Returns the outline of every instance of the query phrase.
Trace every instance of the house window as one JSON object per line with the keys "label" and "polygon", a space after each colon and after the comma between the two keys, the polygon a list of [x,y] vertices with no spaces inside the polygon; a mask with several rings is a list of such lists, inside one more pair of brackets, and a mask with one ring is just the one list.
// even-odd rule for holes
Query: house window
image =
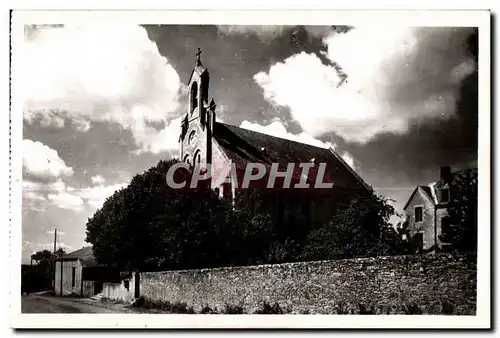
{"label": "house window", "polygon": [[446,203],[450,201],[450,192],[449,188],[445,188],[441,190],[441,201],[442,203]]}
{"label": "house window", "polygon": [[421,222],[423,219],[423,208],[420,206],[416,207],[415,208],[415,222]]}
{"label": "house window", "polygon": [[76,268],[74,267],[72,267],[72,287],[74,288],[76,284]]}

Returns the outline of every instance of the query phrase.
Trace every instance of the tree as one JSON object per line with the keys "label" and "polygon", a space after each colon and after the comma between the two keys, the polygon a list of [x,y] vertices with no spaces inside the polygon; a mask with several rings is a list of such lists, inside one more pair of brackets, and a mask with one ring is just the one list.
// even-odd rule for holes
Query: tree
{"label": "tree", "polygon": [[402,252],[390,241],[396,237],[392,231],[392,226],[389,222],[390,217],[395,214],[395,210],[386,198],[377,195],[371,190],[367,192],[360,192],[352,197],[348,197],[340,203],[334,216],[325,224],[321,228],[313,230],[309,233],[306,243],[302,251],[302,259],[307,260],[341,259],[346,258],[393,254]]}
{"label": "tree", "polygon": [[477,169],[472,169],[456,173],[453,180],[450,185],[451,199],[448,206],[449,227],[445,233],[440,236],[440,240],[446,243],[450,243],[451,250],[468,251],[477,251],[477,229],[478,225],[477,220],[478,215],[477,212],[478,197],[477,182]]}
{"label": "tree", "polygon": [[44,250],[36,252],[35,253],[31,255],[31,260],[37,263],[38,264],[48,264],[52,262],[53,256],[52,252],[48,250]]}
{"label": "tree", "polygon": [[32,254],[30,258],[35,265],[24,268],[22,276],[22,289],[27,292],[51,289],[54,276],[54,259],[60,257],[59,255],[66,253],[63,249],[58,249],[55,254],[48,250],[39,251]]}
{"label": "tree", "polygon": [[[155,270],[204,268],[228,265],[241,265],[256,262],[261,262],[264,256],[262,248],[269,242],[265,238],[270,230],[266,215],[252,214],[245,208],[239,208],[235,211],[232,204],[218,196],[210,187],[202,185],[195,189],[174,190],[167,186],[165,176],[168,170],[177,160],[161,161],[154,167],[135,177],[127,187],[116,192],[106,200],[103,206],[87,222],[86,241],[93,244],[94,255],[100,263],[123,269]],[[191,173],[180,170],[180,174],[186,179],[189,185]]]}

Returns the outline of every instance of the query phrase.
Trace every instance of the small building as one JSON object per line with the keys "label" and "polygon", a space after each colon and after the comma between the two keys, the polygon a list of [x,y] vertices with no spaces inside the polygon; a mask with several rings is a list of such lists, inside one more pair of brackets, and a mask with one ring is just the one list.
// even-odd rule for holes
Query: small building
{"label": "small building", "polygon": [[65,255],[63,257],[56,260],[55,279],[55,295],[62,296],[76,296],[91,297],[102,292],[104,282],[119,282],[120,278],[119,272],[117,272],[107,266],[99,265],[94,257],[92,247],[88,246]]}
{"label": "small building", "polygon": [[457,192],[453,192],[451,188],[452,183],[461,175],[467,172],[472,172],[478,169],[469,169],[460,171],[452,172],[450,166],[442,166],[440,169],[440,177],[438,181],[427,185],[419,185],[415,188],[403,209],[405,214],[405,218],[407,225],[407,231],[409,238],[413,244],[416,252],[428,252],[437,250],[446,250],[448,243],[442,241],[442,239],[452,225],[448,216],[448,207],[451,200]]}

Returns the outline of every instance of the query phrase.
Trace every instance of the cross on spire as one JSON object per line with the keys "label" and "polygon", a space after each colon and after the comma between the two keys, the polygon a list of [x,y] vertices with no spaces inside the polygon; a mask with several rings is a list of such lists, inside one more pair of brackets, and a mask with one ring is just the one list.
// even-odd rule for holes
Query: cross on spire
{"label": "cross on spire", "polygon": [[201,56],[202,51],[199,47],[198,50],[196,54],[197,58],[197,64],[201,64],[200,56]]}

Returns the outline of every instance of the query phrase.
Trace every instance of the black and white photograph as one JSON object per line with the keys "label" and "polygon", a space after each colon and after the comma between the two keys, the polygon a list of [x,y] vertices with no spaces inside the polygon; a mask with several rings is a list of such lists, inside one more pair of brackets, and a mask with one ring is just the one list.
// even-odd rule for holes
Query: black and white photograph
{"label": "black and white photograph", "polygon": [[[490,14],[486,11],[435,11],[427,14],[423,25],[417,12],[313,12],[309,17],[288,11],[188,12],[64,11],[12,12],[11,207],[11,246],[14,257],[11,313],[17,327],[43,328],[132,327],[248,327],[277,328],[456,327],[485,328],[490,326]],[[66,320],[66,314],[79,314]]]}

